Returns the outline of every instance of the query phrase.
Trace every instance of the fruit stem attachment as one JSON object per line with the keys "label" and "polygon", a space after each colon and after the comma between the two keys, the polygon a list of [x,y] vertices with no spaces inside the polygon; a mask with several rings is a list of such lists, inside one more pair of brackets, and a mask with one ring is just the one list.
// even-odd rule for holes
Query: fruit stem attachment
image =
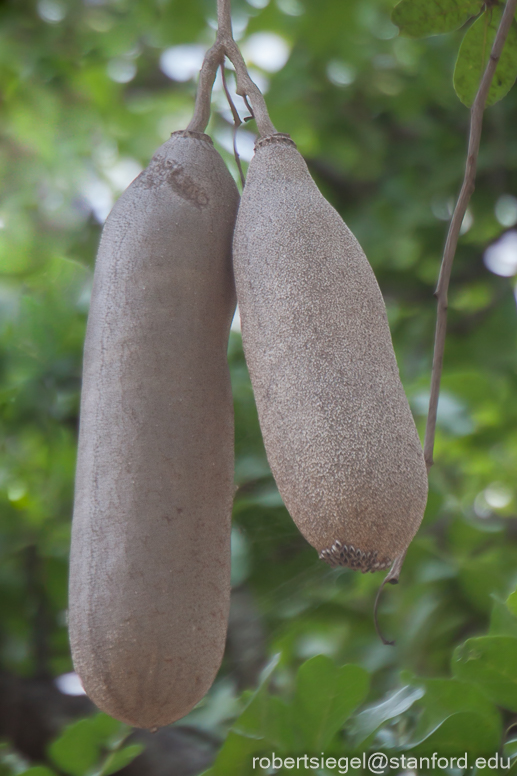
{"label": "fruit stem attachment", "polygon": [[204,133],[209,121],[211,105],[211,95],[218,67],[224,63],[224,48],[218,36],[213,46],[206,52],[199,75],[194,114],[186,130]]}
{"label": "fruit stem attachment", "polygon": [[433,464],[433,454],[436,426],[437,412],[445,344],[448,302],[448,290],[452,266],[463,220],[472,194],[475,187],[475,180],[484,111],[492,80],[517,8],[517,0],[507,0],[506,5],[494,41],[488,63],[482,78],[475,98],[471,108],[471,114],[468,149],[465,173],[463,182],[450,224],[444,250],[440,272],[435,295],[437,299],[437,318],[432,369],[430,398],[424,445],[424,456],[428,472]]}
{"label": "fruit stem attachment", "polygon": [[386,584],[398,584],[400,573],[407,553],[405,552],[397,558],[396,558],[390,570],[386,576],[378,590],[374,605],[374,623],[376,631],[383,644],[392,646],[395,645],[395,641],[390,641],[384,637],[380,629],[378,621],[378,606],[380,599],[381,593]]}
{"label": "fruit stem attachment", "polygon": [[257,86],[250,77],[244,60],[239,48],[233,38],[231,19],[231,5],[230,0],[217,0],[218,24],[218,30],[215,44],[209,50],[205,56],[200,73],[194,113],[193,117],[187,128],[191,131],[204,132],[208,124],[210,114],[211,94],[218,66],[224,62],[224,57],[227,56],[234,66],[236,75],[236,91],[238,95],[248,99],[253,109],[253,113],[261,138],[278,133],[270,119],[264,97]]}

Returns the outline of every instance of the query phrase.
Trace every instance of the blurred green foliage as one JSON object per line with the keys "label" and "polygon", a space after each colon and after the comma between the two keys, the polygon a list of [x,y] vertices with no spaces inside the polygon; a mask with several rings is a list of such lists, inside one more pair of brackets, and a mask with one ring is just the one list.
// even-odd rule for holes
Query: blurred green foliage
{"label": "blurred green foliage", "polygon": [[[52,743],[49,748],[49,755],[51,760],[60,771],[70,776],[83,776],[88,773],[97,776],[108,776],[118,771],[141,753],[143,747],[137,743],[122,747],[124,741],[132,729],[105,714],[101,713],[89,718],[83,719],[67,727],[59,738]],[[106,756],[101,756],[103,751],[107,752]]]}
{"label": "blurred green foliage", "polygon": [[[511,729],[517,710],[517,593],[504,602],[517,585],[517,376],[515,279],[489,273],[483,262],[484,249],[517,222],[517,91],[486,112],[476,188],[461,237],[451,281],[449,325],[435,455],[426,518],[409,551],[399,586],[384,591],[379,612],[384,630],[396,638],[396,647],[382,646],[373,627],[371,608],[382,577],[326,567],[297,532],[279,497],[268,468],[238,332],[232,332],[229,347],[236,420],[236,482],[233,583],[250,589],[273,662],[258,688],[240,693],[229,657],[208,697],[184,722],[207,729],[224,741],[210,774],[247,774],[253,752],[353,753],[372,750],[516,755]],[[194,51],[178,47],[211,45],[216,0],[3,0],[0,6],[1,171],[0,246],[0,669],[24,677],[71,671],[66,625],[67,566],[81,370],[81,355],[94,258],[103,220],[114,200],[172,131],[186,126],[192,112],[196,79],[175,80],[164,75],[166,51],[186,60]],[[463,176],[469,115],[454,93],[453,73],[466,19],[480,11],[480,2],[456,3],[459,16],[439,27],[406,30],[414,36],[451,30],[449,34],[417,40],[401,36],[390,18],[393,0],[234,0],[234,25],[244,49],[257,33],[274,33],[290,50],[286,65],[276,72],[250,57],[277,129],[292,135],[322,190],[360,240],[374,268],[385,297],[401,375],[421,433],[425,422],[435,317],[434,291],[448,217]],[[0,774],[23,773],[48,776],[54,766],[69,774],[106,773],[97,762],[107,740],[95,735],[95,719],[77,723],[50,747],[48,765],[29,769],[7,743],[0,751]],[[232,126],[217,83],[210,132],[236,178],[238,170],[228,150]],[[73,737],[83,762],[69,764],[67,744]],[[242,148],[248,148],[255,125],[238,131]],[[402,0],[393,19],[403,27],[400,15],[411,0]]]}
{"label": "blurred green foliage", "polygon": [[109,776],[119,771],[134,760],[143,751],[143,746],[139,744],[122,745],[131,732],[131,728],[102,713],[75,722],[66,727],[58,738],[50,744],[48,752],[49,759],[56,770],[43,766],[27,767],[24,759],[11,752],[0,749],[0,776],[56,776],[63,774],[67,776]]}

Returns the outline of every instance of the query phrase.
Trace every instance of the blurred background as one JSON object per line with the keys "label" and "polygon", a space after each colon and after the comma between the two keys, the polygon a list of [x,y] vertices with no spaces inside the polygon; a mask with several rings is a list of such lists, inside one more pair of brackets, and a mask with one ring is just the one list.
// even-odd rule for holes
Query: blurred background
{"label": "blurred background", "polygon": [[[475,192],[465,218],[451,281],[449,324],[435,454],[426,518],[408,553],[399,586],[384,591],[379,611],[383,630],[398,643],[383,647],[373,628],[372,605],[383,576],[329,569],[299,534],[283,506],[266,463],[236,315],[229,345],[236,423],[236,493],[233,534],[232,606],[225,660],[209,696],[188,717],[155,735],[129,731],[94,711],[72,672],[66,625],[68,560],[83,343],[95,256],[102,225],[115,200],[174,130],[186,128],[193,110],[197,73],[216,32],[216,0],[1,0],[0,5],[0,426],[0,774],[106,774],[194,776],[213,766],[209,773],[241,776],[249,770],[249,752],[285,748],[295,726],[299,751],[310,738],[310,708],[296,724],[288,714],[300,692],[300,677],[321,670],[333,685],[343,664],[352,663],[365,688],[328,741],[329,751],[350,752],[372,745],[413,752],[426,741],[439,749],[462,741],[471,751],[492,752],[503,745],[517,712],[517,620],[504,602],[517,584],[517,359],[516,355],[517,191],[517,90],[486,112]],[[463,31],[417,40],[401,37],[389,18],[394,0],[233,0],[234,32],[279,132],[291,133],[321,190],[359,239],[374,269],[385,299],[401,375],[422,439],[428,400],[435,316],[434,292],[447,226],[463,176],[469,113],[453,92],[452,73]],[[218,76],[209,131],[236,180],[231,116]],[[251,120],[238,130],[238,147],[245,167],[252,155],[256,127]],[[466,639],[479,637],[480,648],[471,654],[472,675],[454,665]],[[493,674],[504,662],[506,695],[493,691]],[[248,709],[265,704],[270,731]],[[490,639],[491,663],[481,648]],[[490,669],[491,684],[479,678]],[[242,118],[248,113],[237,97]]]}

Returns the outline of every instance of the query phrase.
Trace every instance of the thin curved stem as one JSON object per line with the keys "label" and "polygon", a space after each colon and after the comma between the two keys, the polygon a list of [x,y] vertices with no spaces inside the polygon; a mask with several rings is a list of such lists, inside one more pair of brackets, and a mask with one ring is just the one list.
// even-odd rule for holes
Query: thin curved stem
{"label": "thin curved stem", "polygon": [[223,86],[227,100],[230,106],[234,122],[233,137],[233,143],[234,155],[239,172],[242,187],[244,188],[245,183],[245,179],[237,147],[237,131],[242,122],[230,94],[226,81],[224,65],[223,63],[221,66],[221,73]]}
{"label": "thin curved stem", "polygon": [[491,83],[517,8],[517,0],[507,0],[506,4],[493,45],[489,60],[471,109],[470,131],[466,167],[463,183],[450,224],[444,251],[439,278],[435,294],[438,306],[431,383],[431,391],[424,446],[424,456],[428,472],[433,464],[433,453],[436,427],[437,409],[439,396],[445,344],[448,301],[448,290],[452,266],[463,220],[472,194],[475,187],[475,179],[482,127],[483,115]]}
{"label": "thin curved stem", "polygon": [[400,574],[406,554],[406,551],[402,555],[396,558],[391,568],[379,588],[374,603],[374,625],[377,633],[384,645],[395,646],[395,641],[386,639],[380,629],[378,621],[378,607],[381,594],[386,584],[398,584]]}

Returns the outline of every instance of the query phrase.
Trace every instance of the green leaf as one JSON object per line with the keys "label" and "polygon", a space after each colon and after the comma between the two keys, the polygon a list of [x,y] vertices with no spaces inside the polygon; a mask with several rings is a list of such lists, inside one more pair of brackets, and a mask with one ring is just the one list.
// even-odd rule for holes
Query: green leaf
{"label": "green leaf", "polygon": [[279,653],[273,659],[262,674],[261,682],[257,690],[251,697],[245,708],[232,727],[233,732],[246,737],[266,741],[284,751],[290,751],[294,745],[294,730],[292,716],[292,708],[279,697],[270,695],[268,691],[269,680],[280,658]]}
{"label": "green leaf", "polygon": [[270,695],[264,687],[262,692],[255,696],[253,700],[234,724],[232,730],[238,734],[259,740],[263,740],[283,751],[288,752],[294,748],[294,730],[292,714],[292,708],[279,697]]}
{"label": "green leaf", "polygon": [[508,604],[495,595],[493,595],[494,602],[490,619],[489,635],[494,636],[508,636],[517,637],[517,619]]}
{"label": "green leaf", "polygon": [[250,738],[261,739],[265,738],[265,729],[268,724],[270,701],[266,683],[255,692],[242,712],[235,722],[232,728],[236,733]]}
{"label": "green leaf", "polygon": [[404,748],[416,751],[421,754],[438,751],[444,756],[467,752],[474,754],[492,753],[498,749],[501,735],[501,724],[500,715],[493,705],[476,686],[454,679],[434,679],[425,681],[425,693],[419,705],[424,707],[410,742]]}
{"label": "green leaf", "polygon": [[407,710],[419,699],[424,695],[425,690],[421,686],[415,687],[406,685],[379,702],[369,706],[356,716],[350,727],[352,746],[357,747],[369,738],[383,723],[400,715]]}
{"label": "green leaf", "polygon": [[102,712],[94,716],[80,720],[67,727],[58,739],[51,743],[48,751],[51,758],[58,768],[71,776],[83,776],[90,769],[97,765],[103,748],[116,749],[128,734],[130,728]]}
{"label": "green leaf", "polygon": [[18,776],[56,776],[56,772],[44,766],[35,766],[25,770]]}
{"label": "green leaf", "polygon": [[67,727],[60,737],[49,746],[49,754],[52,760],[58,768],[71,776],[84,776],[84,773],[95,765],[99,758],[100,749],[98,738],[92,729],[91,720],[83,719]]}
{"label": "green leaf", "polygon": [[293,752],[295,745],[295,732],[293,722],[293,708],[285,702],[279,697],[269,695],[269,711],[267,723],[264,731],[266,740],[278,749],[285,753]]}
{"label": "green leaf", "polygon": [[269,681],[280,659],[280,654],[276,654],[262,672],[259,686],[249,699],[244,709],[232,727],[233,730],[239,734],[247,737],[261,739],[265,736],[264,730],[268,723],[269,705],[268,687]]}
{"label": "green leaf", "polygon": [[[468,107],[472,105],[479,87],[480,82],[487,65],[494,40],[502,15],[502,9],[498,7],[492,7],[485,12],[468,30],[461,44],[454,72],[454,87],[461,102]],[[514,21],[511,27],[493,78],[486,104],[487,106],[492,105],[502,99],[512,87],[517,77],[517,27]]]}
{"label": "green leaf", "polygon": [[496,750],[500,743],[499,733],[496,728],[487,724],[487,716],[473,712],[458,712],[444,719],[438,728],[429,732],[421,741],[414,742],[407,748],[421,755],[429,754],[436,751],[452,757],[467,752],[473,756],[491,753]]}
{"label": "green leaf", "polygon": [[329,657],[319,655],[306,661],[298,670],[294,706],[294,718],[304,737],[304,746],[307,750],[318,751],[324,749],[356,708],[365,698],[369,688],[369,674],[358,665],[345,665],[339,669]]}
{"label": "green leaf", "polygon": [[92,732],[100,743],[114,746],[118,746],[121,740],[127,736],[131,729],[129,726],[104,713],[99,713],[88,719],[91,726]]}
{"label": "green leaf", "polygon": [[512,614],[517,618],[517,590],[513,591],[508,597],[506,601],[506,605]]}
{"label": "green leaf", "polygon": [[517,738],[512,738],[505,741],[503,749],[503,753],[505,757],[510,757],[514,758],[517,754]]}
{"label": "green leaf", "polygon": [[483,0],[401,0],[392,11],[392,20],[400,29],[401,33],[410,37],[417,38],[444,33],[457,29],[461,26],[470,18],[478,14],[483,6]]}
{"label": "green leaf", "polygon": [[455,650],[452,663],[453,672],[459,678],[476,684],[488,698],[501,707],[517,712],[517,639],[509,636],[485,636],[469,639]]}
{"label": "green leaf", "polygon": [[131,744],[111,754],[107,759],[105,764],[100,771],[99,776],[108,776],[117,772],[130,763],[144,751],[144,746],[140,744]]}
{"label": "green leaf", "polygon": [[240,735],[234,731],[230,731],[210,771],[211,776],[257,776],[257,769],[253,770],[253,755],[267,750],[267,745],[261,740],[255,739]]}

